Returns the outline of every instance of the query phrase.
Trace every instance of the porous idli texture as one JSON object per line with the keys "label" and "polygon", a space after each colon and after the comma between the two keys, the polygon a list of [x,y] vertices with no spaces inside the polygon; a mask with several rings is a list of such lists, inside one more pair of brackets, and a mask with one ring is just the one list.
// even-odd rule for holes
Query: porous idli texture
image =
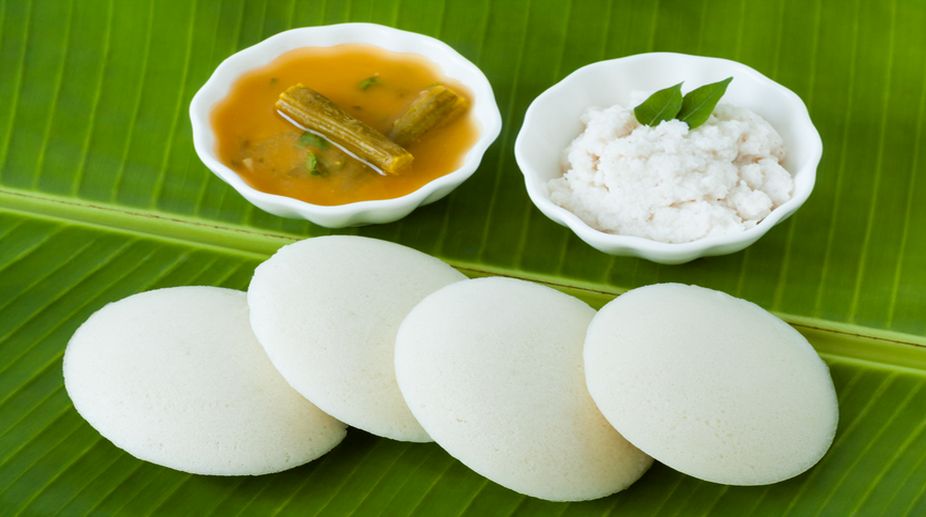
{"label": "porous idli texture", "polygon": [[484,278],[455,283],[432,294],[412,310],[399,329],[395,358],[398,383],[413,413],[434,440],[449,453],[482,476],[523,494],[554,501],[576,501],[599,498],[620,491],[636,481],[651,464],[651,459],[621,437],[598,412],[585,387],[582,356],[584,334],[595,311],[580,300],[540,285],[506,278]]}
{"label": "porous idli texture", "polygon": [[589,326],[585,349],[585,365],[589,392],[606,418],[632,443],[661,462],[681,472],[707,481],[735,485],[759,485],[782,481],[806,471],[822,457],[833,441],[838,419],[837,399],[828,368],[803,336],[782,321],[756,305],[718,291],[680,284],[658,284],[628,291],[601,309]]}
{"label": "porous idli texture", "polygon": [[65,387],[77,411],[101,434],[118,447],[140,459],[185,472],[212,475],[256,475],[282,471],[316,459],[337,445],[346,434],[346,427],[304,399],[280,377],[257,342],[249,326],[245,292],[212,287],[176,287],[140,293],[104,306],[80,326],[67,345],[63,368]]}
{"label": "porous idli texture", "polygon": [[393,361],[396,332],[403,318],[424,297],[442,287],[466,277],[440,260],[407,247],[381,240],[350,236],[330,236],[304,240],[284,247],[257,268],[248,291],[252,327],[276,368],[296,390],[326,412],[348,424],[376,435],[403,441],[425,442],[431,441],[407,407],[396,384]]}

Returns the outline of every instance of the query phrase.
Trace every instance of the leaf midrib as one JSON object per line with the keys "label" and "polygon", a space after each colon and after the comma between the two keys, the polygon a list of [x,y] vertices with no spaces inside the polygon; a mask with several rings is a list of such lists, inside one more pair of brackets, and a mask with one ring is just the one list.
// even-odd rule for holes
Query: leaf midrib
{"label": "leaf midrib", "polygon": [[[114,205],[9,188],[0,186],[0,211],[18,212],[33,218],[45,219],[100,228],[111,231],[201,247],[261,260],[272,254],[279,248],[304,237],[218,222],[207,222],[188,217],[141,209],[132,209]],[[861,361],[872,367],[902,368],[926,376],[926,337],[804,316],[776,313],[784,320],[807,336],[821,354],[831,360],[854,362]],[[499,275],[537,282],[577,296],[594,306],[602,305],[628,289],[622,287],[604,288],[600,285],[545,275],[450,259],[448,263],[471,277]]]}

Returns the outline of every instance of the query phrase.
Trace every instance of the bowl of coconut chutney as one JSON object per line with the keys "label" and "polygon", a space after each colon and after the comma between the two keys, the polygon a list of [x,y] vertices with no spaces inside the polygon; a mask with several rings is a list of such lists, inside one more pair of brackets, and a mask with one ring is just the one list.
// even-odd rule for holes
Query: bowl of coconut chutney
{"label": "bowl of coconut chutney", "polygon": [[[792,214],[807,200],[815,184],[816,169],[822,154],[822,142],[804,103],[795,93],[744,64],[724,59],[673,53],[647,53],[593,63],[575,71],[537,97],[528,108],[514,148],[531,201],[551,220],[571,229],[582,241],[607,254],[639,257],[665,264],[679,264],[703,257],[733,253],[746,248]],[[697,124],[674,119],[642,124],[633,109],[652,93],[681,83],[687,99],[700,86],[714,84],[732,78],[719,94],[719,103]]]}

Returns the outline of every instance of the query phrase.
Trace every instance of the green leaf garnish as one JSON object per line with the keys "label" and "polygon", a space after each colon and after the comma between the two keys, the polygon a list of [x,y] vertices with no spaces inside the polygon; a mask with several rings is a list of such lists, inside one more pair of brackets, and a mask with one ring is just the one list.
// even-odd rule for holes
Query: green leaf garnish
{"label": "green leaf garnish", "polygon": [[642,124],[650,126],[658,125],[662,121],[670,120],[676,117],[682,107],[683,97],[681,93],[681,88],[682,82],[675,85],[655,92],[642,103],[634,108],[634,114],[637,120]]}
{"label": "green leaf garnish", "polygon": [[320,149],[324,149],[329,146],[329,142],[325,139],[315,134],[309,132],[305,132],[300,136],[299,140],[299,144],[305,147],[312,146]]}
{"label": "green leaf garnish", "polygon": [[687,124],[690,129],[694,129],[706,122],[721,98],[724,94],[729,84],[733,79],[731,76],[721,81],[704,85],[689,92],[684,96],[681,108],[676,117]]}
{"label": "green leaf garnish", "polygon": [[305,165],[310,174],[316,176],[321,175],[319,168],[318,160],[316,156],[313,152],[309,151],[307,154]]}
{"label": "green leaf garnish", "polygon": [[378,74],[375,74],[365,79],[364,79],[358,83],[358,88],[364,91],[375,85],[379,83],[379,78]]}

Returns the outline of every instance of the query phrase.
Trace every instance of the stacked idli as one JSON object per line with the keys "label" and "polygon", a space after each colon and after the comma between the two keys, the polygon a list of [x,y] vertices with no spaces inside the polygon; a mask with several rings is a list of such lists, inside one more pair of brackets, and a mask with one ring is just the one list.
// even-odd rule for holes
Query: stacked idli
{"label": "stacked idli", "polygon": [[396,330],[408,311],[426,295],[465,276],[435,258],[403,246],[368,238],[335,236],[310,239],[283,248],[257,269],[248,293],[211,287],[181,287],[144,292],[108,305],[94,314],[78,329],[67,346],[63,370],[66,388],[78,412],[110,442],[143,460],[187,472],[220,475],[254,475],[280,471],[311,461],[332,449],[346,436],[346,423],[381,436],[418,442],[431,441],[408,409],[395,381],[393,354]]}
{"label": "stacked idli", "polygon": [[320,457],[344,439],[346,424],[383,437],[414,442],[434,441],[474,471],[517,492],[554,501],[597,499],[624,489],[641,477],[655,459],[682,472],[708,481],[738,485],[771,484],[797,475],[816,464],[832,443],[839,415],[830,372],[804,338],[785,323],[755,305],[716,291],[677,284],[661,284],[628,291],[597,312],[576,298],[535,283],[496,277],[469,280],[442,261],[404,246],[363,237],[333,236],[309,239],[286,246],[257,268],[247,293],[211,287],[181,287],[144,292],[108,305],[91,316],[70,339],[64,358],[65,385],[77,411],[106,438],[138,458],[186,472],[219,475],[253,475],[281,471]]}
{"label": "stacked idli", "polygon": [[431,294],[409,313],[398,332],[395,358],[398,383],[414,415],[434,440],[473,470],[518,492],[550,500],[579,500],[600,497],[625,488],[643,474],[653,458],[681,472],[704,480],[734,485],[770,484],[793,477],[815,465],[832,444],[838,420],[838,404],[828,368],[801,334],[756,305],[713,290],[678,284],[661,284],[629,291],[596,313],[581,301],[539,285],[509,279],[487,278],[456,283]]}

